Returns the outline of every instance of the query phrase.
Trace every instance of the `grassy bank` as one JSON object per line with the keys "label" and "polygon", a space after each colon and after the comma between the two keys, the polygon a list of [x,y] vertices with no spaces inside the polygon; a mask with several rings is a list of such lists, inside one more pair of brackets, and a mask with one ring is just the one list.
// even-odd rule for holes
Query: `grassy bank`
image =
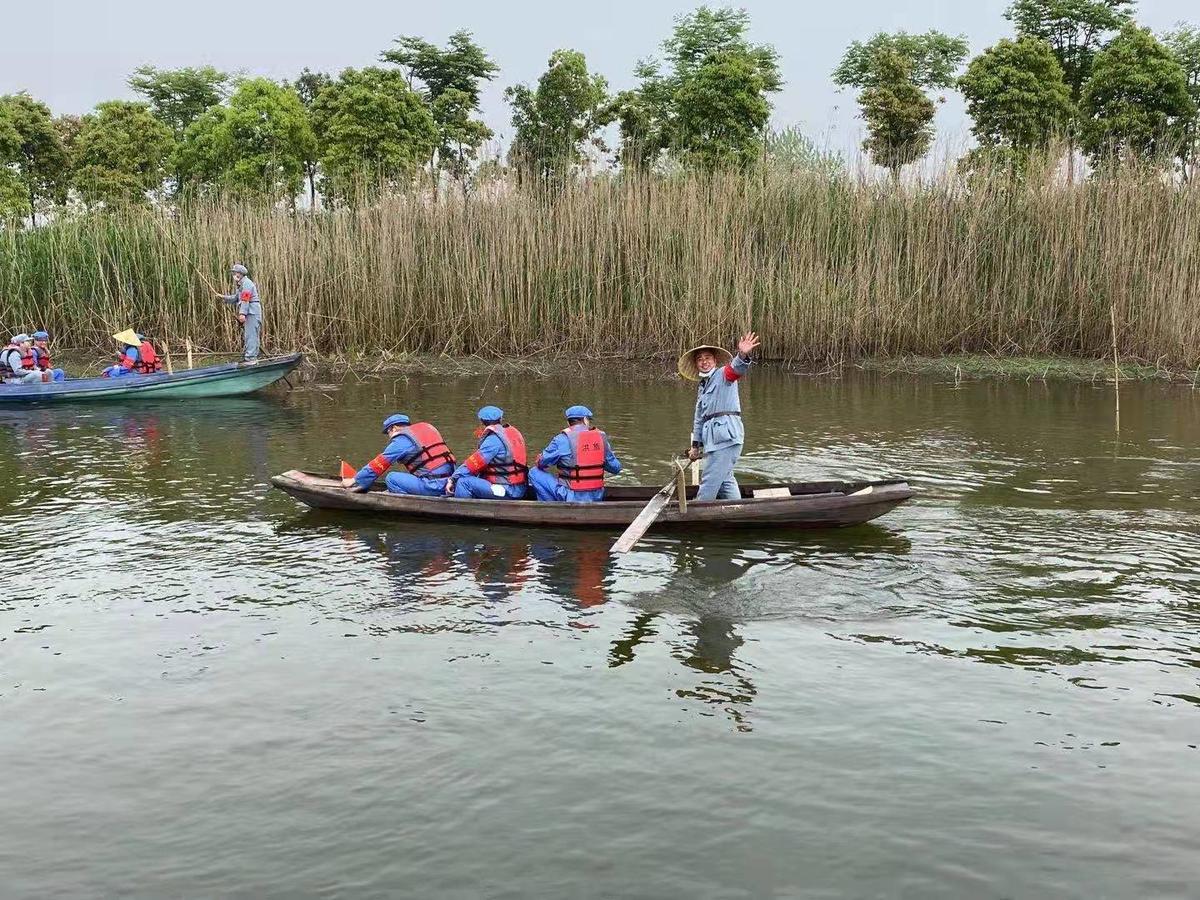
{"label": "grassy bank", "polygon": [[245,260],[261,286],[267,307],[267,349],[498,356],[667,356],[699,339],[729,340],[750,323],[764,334],[766,355],[816,369],[873,357],[963,354],[1110,357],[1114,312],[1120,356],[1158,367],[1194,369],[1200,360],[1200,192],[1126,177],[1078,186],[1015,187],[1000,179],[905,188],[805,177],[749,179],[730,178],[638,181],[596,178],[556,194],[520,190],[504,182],[470,201],[431,202],[425,195],[390,196],[362,209],[306,214],[229,203],[191,204],[172,218],[151,210],[78,218],[28,232],[0,231],[0,294],[4,329],[50,328],[65,345],[107,347],[110,333],[131,324],[178,347],[187,336],[199,346],[228,351],[239,341],[229,310],[213,299],[204,279],[223,286],[230,261]]}

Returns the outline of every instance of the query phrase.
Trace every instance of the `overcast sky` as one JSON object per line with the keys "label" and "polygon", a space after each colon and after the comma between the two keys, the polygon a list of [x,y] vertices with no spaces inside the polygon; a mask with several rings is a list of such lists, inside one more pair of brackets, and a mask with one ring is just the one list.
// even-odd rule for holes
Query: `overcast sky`
{"label": "overcast sky", "polygon": [[[656,53],[677,14],[695,9],[696,3],[673,0],[610,0],[595,4],[477,0],[402,2],[395,0],[204,0],[194,3],[174,3],[169,0],[9,0],[0,37],[0,94],[26,90],[49,104],[55,113],[84,113],[103,99],[131,96],[125,83],[129,73],[141,63],[170,67],[205,64],[275,78],[292,78],[303,66],[335,73],[345,67],[371,65],[398,34],[415,34],[439,44],[456,28],[469,28],[502,70],[483,98],[485,119],[502,138],[510,132],[509,113],[501,95],[505,85],[536,80],[552,50],[567,47],[585,52],[590,68],[603,74],[615,90],[633,85],[632,68],[638,59]],[[743,0],[752,18],[752,39],[773,44],[779,50],[786,87],[774,100],[776,125],[795,124],[826,145],[841,150],[857,144],[861,133],[852,94],[838,94],[829,77],[847,43],[881,30],[923,31],[931,27],[967,36],[975,53],[1011,32],[1002,14],[1009,0],[794,0]],[[1141,0],[1138,20],[1158,32],[1188,19],[1200,25],[1199,0]],[[952,94],[941,111],[939,125],[943,142],[965,142],[967,129],[960,100]]]}

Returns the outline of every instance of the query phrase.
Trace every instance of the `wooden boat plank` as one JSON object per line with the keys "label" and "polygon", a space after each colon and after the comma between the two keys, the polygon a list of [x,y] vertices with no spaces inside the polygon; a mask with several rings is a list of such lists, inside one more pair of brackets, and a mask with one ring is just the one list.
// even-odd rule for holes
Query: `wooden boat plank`
{"label": "wooden boat plank", "polygon": [[[496,524],[560,527],[628,527],[658,488],[626,486],[611,489],[601,503],[544,503],[532,500],[500,501],[417,497],[393,494],[379,489],[360,494],[343,488],[337,478],[292,470],[272,478],[273,486],[314,508],[364,512],[395,517],[451,519]],[[878,517],[911,498],[914,493],[904,480],[852,483],[826,482],[790,485],[760,485],[756,487],[790,487],[789,497],[689,502],[686,515],[674,504],[664,509],[654,527],[688,526],[737,527],[772,526],[822,528],[861,524]],[[874,488],[869,494],[851,495],[868,486]]]}

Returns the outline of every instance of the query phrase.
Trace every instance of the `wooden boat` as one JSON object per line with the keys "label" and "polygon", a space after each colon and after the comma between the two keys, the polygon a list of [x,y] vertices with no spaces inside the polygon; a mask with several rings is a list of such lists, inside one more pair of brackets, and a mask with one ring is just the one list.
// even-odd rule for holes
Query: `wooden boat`
{"label": "wooden boat", "polygon": [[[549,527],[598,527],[615,528],[628,526],[660,488],[643,486],[608,486],[604,500],[596,503],[566,503],[419,497],[393,494],[377,483],[370,492],[360,493],[343,488],[339,478],[293,470],[271,478],[275,487],[313,508],[351,511],[408,519],[439,519]],[[865,482],[821,482],[743,486],[741,500],[687,501],[685,513],[675,500],[664,509],[654,527],[672,526],[833,528],[857,525],[876,519],[913,496],[913,491],[904,480]],[[696,486],[688,487],[688,498],[695,497]]]}
{"label": "wooden boat", "polygon": [[231,363],[145,375],[130,375],[118,378],[95,377],[40,384],[0,384],[0,404],[39,404],[83,401],[185,399],[224,397],[248,394],[266,387],[282,379],[299,366],[303,359],[302,354],[296,353],[285,356],[261,360],[256,364]]}

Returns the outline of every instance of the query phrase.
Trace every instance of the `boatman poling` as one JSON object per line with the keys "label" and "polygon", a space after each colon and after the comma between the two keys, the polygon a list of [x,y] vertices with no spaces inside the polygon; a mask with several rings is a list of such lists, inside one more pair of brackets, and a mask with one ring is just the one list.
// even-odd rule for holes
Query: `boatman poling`
{"label": "boatman poling", "polygon": [[460,465],[455,469],[446,486],[445,493],[461,499],[523,499],[527,488],[527,457],[524,437],[519,430],[505,421],[503,410],[494,406],[484,406],[477,413],[481,426],[476,432],[479,442],[477,449]]}
{"label": "boatman poling", "polygon": [[[593,426],[591,409],[577,404],[565,410],[568,427],[554,437],[538,457],[534,467],[529,470],[528,479],[539,501],[581,502],[595,502],[603,499],[606,474],[620,474],[622,466],[614,453],[605,432]],[[560,474],[557,478],[548,471],[549,467],[557,467]]]}
{"label": "boatman poling", "polygon": [[761,343],[757,335],[752,330],[743,335],[737,344],[737,356],[720,347],[703,345],[687,351],[678,360],[678,371],[686,379],[699,382],[692,433],[692,444],[687,455],[693,461],[704,459],[696,500],[741,499],[740,489],[734,474],[734,468],[740,456],[744,442],[744,426],[742,421],[738,382],[748,372],[752,353]]}
{"label": "boatman poling", "polygon": [[[436,497],[446,494],[447,482],[455,466],[455,459],[438,430],[427,422],[411,423],[408,414],[395,414],[384,420],[382,430],[390,441],[384,450],[353,475],[342,479],[343,486],[359,492],[366,492],[378,477],[387,473],[385,481],[389,493]],[[406,472],[388,472],[389,468],[396,464],[404,466]]]}
{"label": "boatman poling", "polygon": [[262,309],[257,286],[249,276],[247,268],[238,262],[230,268],[235,284],[235,291],[230,294],[215,294],[227,304],[235,306],[237,318],[243,329],[244,352],[242,361],[248,364],[256,364],[259,355],[262,318]]}

